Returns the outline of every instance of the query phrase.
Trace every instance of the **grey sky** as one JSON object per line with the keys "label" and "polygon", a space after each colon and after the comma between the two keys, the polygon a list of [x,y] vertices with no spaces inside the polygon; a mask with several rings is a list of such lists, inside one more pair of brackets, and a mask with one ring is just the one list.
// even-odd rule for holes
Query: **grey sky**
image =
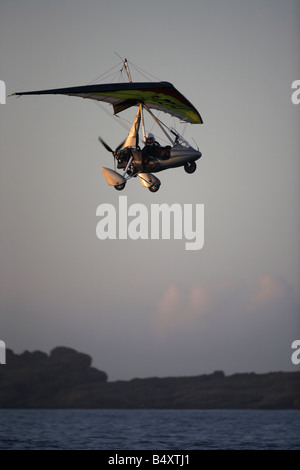
{"label": "grey sky", "polygon": [[[72,1],[2,0],[0,4],[0,79],[5,81],[7,93],[87,84],[120,61],[114,51],[160,79],[172,82],[198,109],[205,123],[186,127],[185,137],[194,138],[203,154],[195,174],[189,176],[181,168],[160,173],[161,189],[153,195],[134,179],[121,194],[108,186],[101,172],[101,166],[113,167],[112,158],[97,141],[99,134],[114,148],[126,135],[124,128],[88,100],[58,96],[11,97],[0,107],[1,203],[0,339],[16,352],[39,349],[48,351],[58,345],[66,345],[90,354],[96,366],[106,371],[110,380],[152,376],[194,375],[222,369],[227,373],[254,371],[296,370],[291,361],[291,342],[300,336],[299,309],[299,182],[300,106],[291,104],[292,82],[300,77],[300,1],[253,0],[199,1]],[[149,208],[152,203],[205,204],[205,245],[201,251],[185,251],[183,240],[99,240],[96,236],[96,208],[104,201],[118,206],[119,195],[128,195],[128,204],[143,203]],[[132,68],[133,78],[139,82],[145,79]],[[123,116],[130,120],[132,113]]]}

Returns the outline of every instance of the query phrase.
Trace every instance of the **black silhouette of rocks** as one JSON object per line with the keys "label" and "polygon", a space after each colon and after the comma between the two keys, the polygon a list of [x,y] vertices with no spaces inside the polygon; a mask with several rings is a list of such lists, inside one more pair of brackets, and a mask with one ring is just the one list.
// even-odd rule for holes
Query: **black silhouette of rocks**
{"label": "black silhouette of rocks", "polygon": [[174,409],[300,409],[300,372],[272,372],[265,374],[246,373],[227,376],[220,370],[211,374],[191,377],[178,377],[135,379],[128,381],[108,382],[106,373],[91,367],[92,361],[90,356],[66,347],[57,347],[48,355],[39,351],[30,352],[26,351],[18,356],[8,349],[6,353],[6,365],[0,365],[0,408],[73,408]]}
{"label": "black silhouette of rocks", "polygon": [[65,398],[80,385],[94,383],[104,383],[107,379],[106,373],[91,367],[92,358],[86,354],[78,353],[73,349],[65,347],[57,347],[51,351],[49,356],[43,352],[37,351],[31,353],[27,351],[19,355],[14,354],[10,349],[6,350],[6,365],[1,365],[0,372],[0,407],[24,408],[59,407],[66,402]]}

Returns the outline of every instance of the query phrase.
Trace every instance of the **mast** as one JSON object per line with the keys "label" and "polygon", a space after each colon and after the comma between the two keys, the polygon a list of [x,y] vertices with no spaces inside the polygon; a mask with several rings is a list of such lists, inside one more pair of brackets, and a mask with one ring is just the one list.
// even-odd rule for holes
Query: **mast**
{"label": "mast", "polygon": [[128,78],[130,83],[132,83],[131,75],[130,72],[127,59],[125,58],[124,62],[124,66],[125,66]]}

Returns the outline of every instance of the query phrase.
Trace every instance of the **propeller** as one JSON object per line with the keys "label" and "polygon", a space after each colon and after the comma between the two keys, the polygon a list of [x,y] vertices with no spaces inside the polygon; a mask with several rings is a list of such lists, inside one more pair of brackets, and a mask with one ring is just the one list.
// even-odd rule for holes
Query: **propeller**
{"label": "propeller", "polygon": [[115,150],[112,150],[110,146],[100,137],[98,139],[101,144],[110,152],[115,156],[116,153],[121,149],[124,144],[126,140],[122,141],[122,143],[117,146]]}
{"label": "propeller", "polygon": [[114,154],[114,152],[104,140],[100,137],[98,139],[100,143],[104,146],[106,150]]}
{"label": "propeller", "polygon": [[123,146],[126,140],[122,141],[122,143],[117,146],[115,150],[112,150],[110,146],[99,136],[98,141],[104,146],[106,150],[113,154],[114,159],[114,163],[116,163],[116,157],[117,153]]}

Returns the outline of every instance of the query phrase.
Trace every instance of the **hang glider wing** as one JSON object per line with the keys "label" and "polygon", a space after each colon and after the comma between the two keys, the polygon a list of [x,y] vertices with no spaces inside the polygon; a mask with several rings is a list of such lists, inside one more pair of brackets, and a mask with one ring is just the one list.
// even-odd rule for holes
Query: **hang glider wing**
{"label": "hang glider wing", "polygon": [[98,84],[75,87],[54,89],[26,92],[17,92],[13,95],[28,95],[57,94],[75,96],[106,102],[112,105],[114,109],[114,115],[132,106],[143,104],[150,108],[165,112],[182,120],[194,124],[202,124],[203,122],[199,113],[193,105],[169,82],[134,82],[130,83]]}

